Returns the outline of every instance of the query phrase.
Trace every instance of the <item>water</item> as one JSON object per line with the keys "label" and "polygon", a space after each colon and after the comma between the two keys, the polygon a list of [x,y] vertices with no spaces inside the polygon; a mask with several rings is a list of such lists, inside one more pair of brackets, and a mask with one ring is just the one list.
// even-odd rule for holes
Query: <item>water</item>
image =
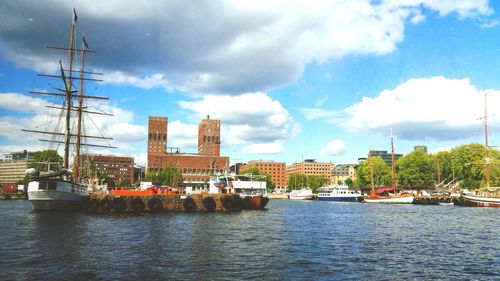
{"label": "water", "polygon": [[84,213],[32,213],[30,203],[22,200],[0,201],[0,280],[432,280],[500,280],[500,209],[439,206],[383,205],[305,201],[271,200],[266,211],[244,211],[237,213],[183,213],[136,216],[91,215]]}

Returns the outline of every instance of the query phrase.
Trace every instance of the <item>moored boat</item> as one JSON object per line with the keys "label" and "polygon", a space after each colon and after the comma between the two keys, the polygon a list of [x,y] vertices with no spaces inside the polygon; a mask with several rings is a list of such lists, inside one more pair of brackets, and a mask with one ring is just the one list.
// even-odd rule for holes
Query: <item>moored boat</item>
{"label": "moored boat", "polygon": [[352,190],[346,185],[333,185],[325,187],[319,188],[317,195],[317,201],[325,201],[346,202],[359,202],[362,198],[361,192],[356,190]]}
{"label": "moored boat", "polygon": [[[371,185],[372,189],[370,192],[369,196],[363,199],[363,202],[368,203],[374,203],[397,204],[412,204],[414,200],[414,195],[410,193],[403,192],[397,193],[397,184],[394,153],[394,145],[392,133],[391,129],[391,150],[392,158],[391,156],[392,180],[392,187],[378,188],[380,189],[375,190],[374,186],[373,173],[373,169],[370,165],[371,177]],[[394,194],[389,193],[390,191],[394,191]]]}
{"label": "moored boat", "polygon": [[[63,98],[61,106],[46,106],[60,111],[59,116],[63,116],[65,126],[63,131],[22,130],[26,132],[48,135],[52,135],[52,140],[40,140],[51,143],[53,147],[58,144],[64,144],[63,166],[51,171],[49,166],[60,165],[59,161],[54,163],[49,161],[37,164],[47,165],[47,173],[41,173],[32,167],[25,172],[31,177],[27,190],[28,199],[35,210],[59,210],[80,209],[85,206],[89,196],[89,179],[86,175],[82,175],[83,169],[79,167],[81,146],[88,146],[114,148],[107,145],[88,144],[83,141],[89,138],[108,140],[112,139],[101,136],[91,136],[83,133],[83,123],[84,114],[90,114],[111,115],[100,112],[89,111],[83,103],[84,99],[98,99],[105,100],[109,98],[85,95],[83,82],[87,80],[96,81],[102,81],[88,77],[92,75],[101,74],[85,70],[84,65],[86,54],[96,52],[89,49],[86,39],[82,38],[82,47],[78,49],[75,45],[76,12],[74,11],[70,34],[69,48],[57,47],[48,47],[51,49],[68,51],[68,64],[65,68],[59,60],[60,75],[39,75],[43,76],[62,79],[63,87],[55,88],[61,92],[31,91],[30,93],[42,95],[57,96]],[[70,155],[74,155],[73,166],[70,170]],[[79,68],[75,59],[78,54],[80,57]]]}
{"label": "moored boat", "polygon": [[463,200],[464,206],[481,207],[500,207],[500,193],[498,192],[498,188],[489,189],[485,189],[477,191],[474,193],[464,193],[460,195]]}
{"label": "moored boat", "polygon": [[363,202],[368,203],[375,203],[396,204],[412,204],[415,197],[411,194],[402,194],[394,195],[396,194],[384,195],[380,195],[375,192],[375,193],[371,192],[369,196],[369,197],[363,199]]}
{"label": "moored boat", "polygon": [[209,193],[220,194],[218,193],[238,194],[240,199],[239,203],[242,209],[249,209],[260,210],[265,208],[269,201],[267,193],[266,183],[263,179],[263,176],[250,174],[238,175],[232,173],[223,175],[219,174],[212,177],[209,183]]}
{"label": "moored boat", "polygon": [[292,190],[289,194],[289,199],[292,200],[312,200],[314,197],[314,195],[311,189],[307,188],[300,188],[302,189]]}
{"label": "moored boat", "polygon": [[487,111],[487,94],[485,91],[485,115],[481,118],[484,119],[485,139],[485,169],[486,187],[475,191],[472,193],[461,193],[461,198],[463,201],[464,206],[485,207],[500,207],[500,187],[490,187],[490,167],[491,163],[489,147],[488,140],[488,124],[487,120],[488,116]]}

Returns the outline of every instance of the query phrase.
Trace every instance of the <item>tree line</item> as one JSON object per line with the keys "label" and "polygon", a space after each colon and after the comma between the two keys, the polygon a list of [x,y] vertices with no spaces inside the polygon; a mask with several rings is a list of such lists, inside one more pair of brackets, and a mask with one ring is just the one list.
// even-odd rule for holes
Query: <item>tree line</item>
{"label": "tree line", "polygon": [[[433,154],[429,154],[419,151],[414,151],[402,157],[396,161],[396,177],[398,186],[408,187],[417,186],[434,186],[440,183],[460,182],[460,187],[472,189],[483,187],[486,185],[486,147],[480,144],[467,144],[453,148],[449,151],[443,151]],[[379,157],[371,157],[361,163],[357,170],[353,185],[358,187],[371,186],[371,168],[373,171],[373,180],[375,186],[391,186],[392,176],[391,168]],[[495,149],[489,148],[490,155],[489,159],[490,165],[490,186],[500,186],[500,151]]]}

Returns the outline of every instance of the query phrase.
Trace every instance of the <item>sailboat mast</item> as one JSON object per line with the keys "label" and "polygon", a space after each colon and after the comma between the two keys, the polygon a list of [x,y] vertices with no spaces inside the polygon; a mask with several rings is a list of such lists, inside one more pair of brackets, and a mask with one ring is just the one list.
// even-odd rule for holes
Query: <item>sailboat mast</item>
{"label": "sailboat mast", "polygon": [[395,167],[395,161],[394,146],[393,141],[392,128],[391,130],[391,150],[392,148],[391,157],[392,175],[392,187],[394,188],[394,192],[396,195],[397,191],[397,185]]}
{"label": "sailboat mast", "polygon": [[80,85],[78,105],[77,112],[77,132],[76,136],[75,157],[73,166],[73,170],[75,180],[78,180],[79,176],[79,167],[80,155],[81,139],[82,131],[81,133],[82,123],[82,117],[83,97],[83,93],[84,89],[83,88],[84,74],[85,54],[85,50],[87,45],[84,36],[82,44],[81,56],[80,71]]}
{"label": "sailboat mast", "polygon": [[64,168],[68,169],[69,165],[70,143],[71,135],[70,131],[71,127],[70,120],[71,109],[72,91],[71,93],[72,85],[72,72],[73,62],[74,38],[76,19],[74,18],[72,22],[71,30],[70,35],[70,43],[68,55],[69,73],[69,77],[67,81],[65,81],[66,99],[66,129],[65,135]]}
{"label": "sailboat mast", "polygon": [[371,189],[372,191],[376,190],[374,188],[374,180],[373,165],[372,161],[369,162],[370,174],[370,181]]}
{"label": "sailboat mast", "polygon": [[487,95],[486,91],[484,95],[485,97],[485,114],[484,118],[485,136],[485,151],[486,157],[485,161],[486,167],[485,165],[486,173],[486,187],[489,188],[490,186],[490,162],[489,153],[488,134],[487,114]]}

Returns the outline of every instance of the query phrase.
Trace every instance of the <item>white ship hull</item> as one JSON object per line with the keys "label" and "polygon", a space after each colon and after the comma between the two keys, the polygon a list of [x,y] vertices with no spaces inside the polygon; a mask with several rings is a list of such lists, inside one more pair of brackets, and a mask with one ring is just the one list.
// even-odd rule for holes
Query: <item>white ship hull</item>
{"label": "white ship hull", "polygon": [[289,195],[289,199],[292,200],[311,200],[315,197],[314,196],[311,190],[307,188],[302,188],[304,189],[296,190],[292,190]]}
{"label": "white ship hull", "polygon": [[88,197],[88,191],[86,186],[80,185],[78,184],[60,180],[42,180],[38,181],[33,181],[28,184],[28,199],[32,205],[34,210],[71,210],[82,209]]}
{"label": "white ship hull", "polygon": [[500,197],[496,197],[490,196],[491,197],[486,196],[467,194],[462,194],[461,197],[463,198],[464,202],[464,206],[486,207],[500,207]]}
{"label": "white ship hull", "polygon": [[411,196],[395,196],[394,197],[390,197],[370,198],[366,198],[362,201],[364,202],[369,203],[376,203],[395,204],[412,204],[415,197]]}

